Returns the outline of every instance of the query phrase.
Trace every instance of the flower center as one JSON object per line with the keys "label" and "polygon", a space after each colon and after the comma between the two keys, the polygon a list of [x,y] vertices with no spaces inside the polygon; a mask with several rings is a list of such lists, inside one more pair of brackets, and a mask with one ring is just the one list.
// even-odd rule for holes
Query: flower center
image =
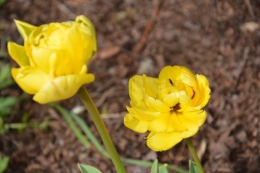
{"label": "flower center", "polygon": [[177,103],[175,106],[171,107],[171,112],[170,110],[171,113],[176,112],[181,109],[180,104],[181,103]]}

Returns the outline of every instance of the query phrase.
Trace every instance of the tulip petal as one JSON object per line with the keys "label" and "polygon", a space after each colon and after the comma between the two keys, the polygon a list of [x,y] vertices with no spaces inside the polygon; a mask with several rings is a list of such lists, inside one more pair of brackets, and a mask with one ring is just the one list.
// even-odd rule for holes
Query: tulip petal
{"label": "tulip petal", "polygon": [[142,108],[145,109],[146,107],[146,105],[145,105],[143,100],[144,98],[143,80],[143,76],[137,75],[133,76],[129,81],[129,95],[131,99],[131,105],[134,107]]}
{"label": "tulip petal", "polygon": [[130,114],[126,114],[126,116],[124,118],[124,122],[125,126],[133,130],[134,131],[141,133],[144,133],[148,130],[148,126],[149,122],[145,121],[141,121],[135,118]]}
{"label": "tulip petal", "polygon": [[29,60],[26,54],[24,47],[17,44],[13,42],[8,42],[8,51],[13,60],[20,66],[28,66],[30,65]]}
{"label": "tulip petal", "polygon": [[201,106],[202,108],[207,104],[210,97],[210,94],[209,83],[206,77],[202,75],[196,75],[196,80],[198,88],[199,98],[199,99],[196,105]]}
{"label": "tulip petal", "polygon": [[181,132],[182,139],[183,138],[188,138],[195,135],[198,131],[199,129],[199,127],[191,126],[193,127],[188,127],[190,128],[186,131]]}
{"label": "tulip petal", "polygon": [[179,113],[173,112],[172,112],[170,116],[169,123],[168,121],[168,126],[166,131],[169,132],[175,131],[176,132],[182,132],[187,130],[187,129],[184,124],[180,121],[178,114]]}
{"label": "tulip petal", "polygon": [[145,111],[141,109],[139,109],[135,107],[132,108],[128,107],[127,108],[127,109],[129,113],[130,114],[137,119],[143,121],[151,121],[158,117],[159,115],[160,117],[161,112],[157,112]]}
{"label": "tulip petal", "polygon": [[69,98],[76,94],[76,93],[80,87],[84,84],[94,81],[94,75],[92,74],[84,74],[80,75],[67,75],[58,77],[51,81],[47,83],[34,95],[33,99],[39,103],[44,104],[50,102],[58,101],[61,100]]}
{"label": "tulip petal", "polygon": [[16,68],[12,68],[11,72],[14,79],[19,86],[26,92],[30,94],[35,94],[44,84],[50,80],[49,76],[41,70],[40,69],[35,67],[31,67],[27,66],[27,67]]}
{"label": "tulip petal", "polygon": [[94,47],[93,51],[94,49],[94,55],[97,51],[97,47],[96,38],[95,28],[93,24],[86,16],[82,15],[79,16],[78,15],[75,21],[81,23],[81,22],[85,24],[87,27],[88,25],[88,29],[90,29],[92,34],[91,35],[94,42]]}
{"label": "tulip petal", "polygon": [[172,93],[164,97],[163,96],[163,101],[168,107],[172,107],[176,105],[179,101],[179,96],[180,96],[179,92],[172,92]]}
{"label": "tulip petal", "polygon": [[93,52],[95,48],[96,47],[95,42],[92,38],[91,35],[85,34],[79,26],[75,24],[73,24],[70,28],[66,30],[66,36],[64,42],[65,49],[69,52],[69,54],[73,56],[74,58],[69,57],[70,62],[74,64],[75,68],[75,69],[83,64],[88,64],[91,59],[93,56],[94,55]]}
{"label": "tulip petal", "polygon": [[178,116],[183,125],[188,129],[190,128],[188,127],[194,127],[192,126],[198,127],[202,125],[205,121],[207,116],[206,111],[202,110],[197,110],[199,111],[190,111],[179,113],[178,112]]}
{"label": "tulip petal", "polygon": [[29,36],[32,31],[37,27],[35,26],[34,26],[25,22],[20,21],[18,20],[14,20],[19,32],[22,36],[25,41]]}
{"label": "tulip petal", "polygon": [[160,100],[155,99],[151,97],[147,96],[144,101],[147,106],[150,110],[164,112],[169,112],[170,110],[170,108]]}
{"label": "tulip petal", "polygon": [[160,72],[159,77],[160,80],[164,79],[168,80],[170,79],[173,81],[171,82],[178,80],[179,80],[181,73],[181,68],[178,66],[168,66],[164,67]]}
{"label": "tulip petal", "polygon": [[167,133],[152,133],[152,132],[148,135],[147,140],[147,146],[150,148],[155,151],[162,151],[167,150],[171,148],[178,143],[183,139],[181,135],[182,134],[177,132]]}
{"label": "tulip petal", "polygon": [[194,75],[189,69],[183,66],[165,66],[161,71],[159,75],[159,80],[164,79],[169,80],[170,78],[173,83],[173,85],[175,85],[174,83],[180,81],[190,86],[194,86],[195,82]]}
{"label": "tulip petal", "polygon": [[167,128],[169,124],[170,116],[170,114],[169,113],[165,113],[163,114],[162,114],[157,118],[154,120],[150,122],[149,127],[149,131],[158,133],[160,132],[164,132]]}
{"label": "tulip petal", "polygon": [[148,77],[145,75],[143,75],[143,87],[145,91],[145,94],[153,98],[156,98],[156,96],[158,88],[158,81],[159,83],[158,79],[150,77]]}

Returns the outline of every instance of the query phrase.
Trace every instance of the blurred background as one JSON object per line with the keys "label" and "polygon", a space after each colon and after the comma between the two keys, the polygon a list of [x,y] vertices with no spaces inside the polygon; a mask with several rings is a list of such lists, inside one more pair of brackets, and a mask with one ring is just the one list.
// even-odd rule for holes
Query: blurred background
{"label": "blurred background", "polygon": [[[76,16],[83,14],[90,18],[96,27],[98,46],[98,52],[89,65],[89,71],[95,74],[96,81],[86,86],[94,100],[106,124],[117,149],[122,157],[152,161],[157,158],[161,162],[171,163],[188,170],[188,161],[191,157],[184,141],[180,143],[169,151],[157,153],[148,149],[145,143],[146,134],[138,134],[126,128],[123,124],[123,118],[126,112],[125,107],[129,105],[128,86],[128,79],[136,74],[143,74],[156,77],[161,69],[167,65],[182,65],[191,69],[194,73],[203,74],[209,79],[211,88],[211,98],[206,108],[208,115],[207,120],[193,140],[206,172],[233,173],[260,173],[260,127],[259,123],[260,113],[259,105],[260,91],[260,31],[259,27],[260,11],[260,0],[166,0],[162,1],[154,0],[147,1],[127,0],[123,1],[117,0],[106,1],[94,0],[47,0],[43,1],[31,0],[0,0],[0,65],[1,69],[0,82],[0,106],[1,120],[0,125],[24,122],[29,123],[45,123],[43,128],[31,128],[9,129],[1,132],[0,141],[0,157],[9,156],[9,165],[5,173],[43,173],[47,172],[64,173],[80,173],[76,163],[89,164],[99,168],[105,173],[111,173],[115,171],[110,160],[105,158],[93,147],[86,149],[77,139],[62,116],[55,110],[47,105],[41,105],[33,101],[31,96],[25,94],[11,79],[9,72],[11,67],[17,67],[8,54],[6,45],[8,41],[13,41],[23,45],[23,40],[15,26],[14,19],[21,20],[37,26],[47,23],[74,20]],[[87,112],[83,108],[78,96],[58,103],[68,110],[76,110],[87,123],[95,135],[100,139],[98,134]],[[149,168],[126,164],[128,172],[139,173],[149,172]]]}

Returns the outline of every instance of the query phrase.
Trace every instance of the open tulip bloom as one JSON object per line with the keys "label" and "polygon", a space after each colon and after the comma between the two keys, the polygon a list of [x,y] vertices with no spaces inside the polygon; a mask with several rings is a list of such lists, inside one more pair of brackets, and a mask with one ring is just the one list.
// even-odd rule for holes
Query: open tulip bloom
{"label": "open tulip bloom", "polygon": [[168,150],[185,138],[189,138],[198,132],[200,126],[205,122],[206,116],[206,111],[202,109],[207,103],[210,97],[209,83],[205,76],[197,74],[195,75],[188,69],[182,66],[166,66],[161,71],[158,78],[136,75],[131,78],[129,82],[129,93],[131,100],[131,107],[127,107],[129,113],[124,117],[124,122],[127,127],[137,132],[144,133],[148,131],[150,132],[147,138],[147,143],[148,147],[155,151],[159,151]]}
{"label": "open tulip bloom", "polygon": [[70,21],[59,23],[55,23],[45,24],[38,27],[32,25],[18,20],[15,21],[17,27],[24,40],[24,46],[21,46],[15,43],[11,42],[8,43],[8,50],[13,60],[17,62],[20,68],[12,68],[12,74],[13,78],[24,91],[30,94],[34,94],[34,100],[40,103],[46,103],[66,99],[75,95],[79,88],[84,84],[94,81],[94,75],[87,73],[87,65],[97,50],[96,39],[94,27],[90,20],[84,16],[78,16],[74,22]]}

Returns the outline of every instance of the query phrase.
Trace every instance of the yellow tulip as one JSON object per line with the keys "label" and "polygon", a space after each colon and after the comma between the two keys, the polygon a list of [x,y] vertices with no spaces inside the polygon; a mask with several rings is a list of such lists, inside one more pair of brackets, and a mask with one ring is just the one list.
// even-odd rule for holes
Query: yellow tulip
{"label": "yellow tulip", "polygon": [[131,100],[131,107],[127,107],[128,113],[124,119],[124,123],[126,126],[134,131],[141,133],[150,132],[147,138],[147,143],[148,147],[155,151],[163,151],[171,148],[185,138],[188,138],[194,135],[198,132],[199,128],[205,121],[206,117],[206,113],[203,109],[208,102],[210,95],[209,83],[206,77],[198,74],[194,75],[190,70],[182,66],[166,66],[161,71],[158,78],[136,75],[131,78],[129,82],[129,93]]}
{"label": "yellow tulip", "polygon": [[13,60],[16,61],[20,68],[12,68],[12,76],[19,86],[26,92],[34,95],[33,99],[38,102],[43,104],[46,103],[66,99],[72,97],[82,85],[94,81],[94,75],[87,72],[87,66],[90,60],[97,51],[96,39],[94,26],[89,19],[82,15],[77,17],[75,21],[70,21],[59,23],[55,23],[45,24],[38,27],[32,25],[24,22],[15,20],[16,25],[24,40],[24,46],[11,42],[8,43],[8,51]]}

